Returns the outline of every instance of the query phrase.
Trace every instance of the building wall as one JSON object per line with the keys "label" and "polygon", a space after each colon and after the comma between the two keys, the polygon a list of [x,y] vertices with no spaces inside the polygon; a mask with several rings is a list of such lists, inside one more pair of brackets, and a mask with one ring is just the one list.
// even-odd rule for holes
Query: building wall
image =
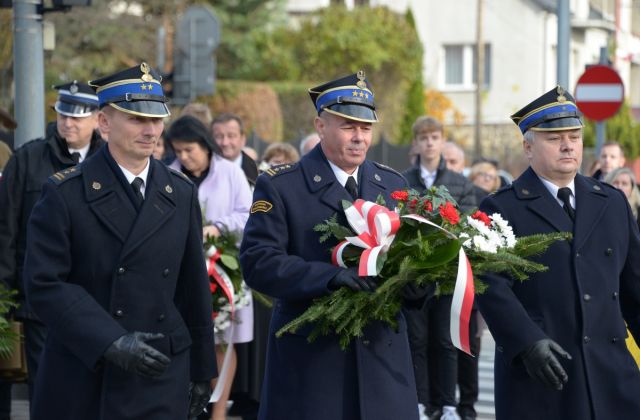
{"label": "building wall", "polygon": [[[547,14],[530,1],[512,0],[485,0],[483,41],[491,46],[491,83],[483,98],[483,121],[489,124],[508,123],[511,114],[550,85],[544,70],[547,66],[549,41],[546,31]],[[424,79],[427,86],[441,91],[451,98],[470,123],[475,119],[474,85],[460,89],[447,86],[444,79],[445,67],[445,45],[466,44],[474,47],[476,35],[477,0],[461,0],[454,2],[441,2],[434,0],[413,0],[412,4],[419,34],[425,46],[424,69]]]}

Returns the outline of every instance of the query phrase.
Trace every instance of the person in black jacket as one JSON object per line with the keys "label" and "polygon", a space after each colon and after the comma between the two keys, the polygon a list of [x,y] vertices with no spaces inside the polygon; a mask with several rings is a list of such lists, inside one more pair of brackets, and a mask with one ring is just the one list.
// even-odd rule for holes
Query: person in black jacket
{"label": "person in black jacket", "polygon": [[[440,296],[428,300],[421,306],[405,305],[404,310],[408,325],[409,338],[416,380],[418,398],[422,417],[425,409],[432,419],[457,419],[455,395],[457,376],[457,355],[450,338],[449,328],[450,324],[449,317],[452,296]],[[463,212],[476,206],[473,184],[462,175],[447,169],[445,159],[441,156],[445,141],[443,125],[433,117],[423,116],[417,119],[413,126],[413,149],[417,154],[417,163],[402,173],[412,188],[422,192],[433,186],[446,186]]]}
{"label": "person in black jacket", "polygon": [[203,410],[211,395],[210,381],[217,374],[208,276],[203,254],[202,219],[196,188],[187,178],[151,157],[169,112],[158,72],[144,62],[139,65],[90,82],[99,97],[98,125],[109,142],[80,165],[58,172],[49,178],[29,220],[24,268],[25,289],[30,306],[48,327],[48,336],[42,353],[31,406],[31,420],[55,418],[69,420],[105,419],[114,420],[169,420],[194,418]]}
{"label": "person in black jacket", "polygon": [[57,172],[76,165],[99,149],[104,143],[97,130],[98,97],[89,85],[75,81],[55,87],[59,92],[54,108],[57,113],[56,121],[49,124],[44,138],[35,139],[18,148],[3,171],[0,187],[0,281],[9,287],[18,290],[17,300],[20,305],[13,316],[23,322],[30,391],[31,393],[38,367],[38,359],[41,353],[46,335],[46,328],[32,311],[25,299],[22,274],[26,243],[27,223],[32,210],[38,199],[47,178]]}

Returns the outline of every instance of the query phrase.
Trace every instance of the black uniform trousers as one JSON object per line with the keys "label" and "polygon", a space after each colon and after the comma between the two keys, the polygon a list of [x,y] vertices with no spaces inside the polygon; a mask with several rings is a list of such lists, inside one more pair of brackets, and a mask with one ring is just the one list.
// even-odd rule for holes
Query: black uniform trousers
{"label": "black uniform trousers", "polygon": [[458,411],[461,416],[476,417],[476,412],[474,406],[478,398],[479,389],[478,384],[479,356],[481,340],[481,332],[479,326],[479,314],[475,305],[471,312],[469,325],[470,347],[472,353],[475,357],[469,355],[457,349],[458,361],[457,360],[458,376],[457,374],[460,396],[458,406]]}
{"label": "black uniform trousers", "polygon": [[457,349],[453,346],[450,336],[450,312],[452,295],[435,297],[427,301],[424,306],[416,308],[408,307],[403,308],[408,328],[408,333],[416,382],[418,401],[426,407],[429,413],[444,406],[456,406],[455,391],[457,375]]}

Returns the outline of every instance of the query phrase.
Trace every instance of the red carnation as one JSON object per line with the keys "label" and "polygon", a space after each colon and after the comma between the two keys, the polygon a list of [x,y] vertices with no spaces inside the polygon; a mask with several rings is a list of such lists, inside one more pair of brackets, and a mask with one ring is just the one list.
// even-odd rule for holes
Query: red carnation
{"label": "red carnation", "polygon": [[478,220],[482,222],[488,227],[490,227],[491,223],[491,221],[487,214],[483,212],[478,210],[472,215],[471,216],[472,219]]}
{"label": "red carnation", "polygon": [[409,203],[409,207],[413,209],[416,207],[418,200],[414,198],[415,199],[412,199]]}
{"label": "red carnation", "polygon": [[408,199],[409,194],[408,193],[407,191],[395,191],[391,193],[391,198],[398,201],[406,202]]}
{"label": "red carnation", "polygon": [[430,201],[426,201],[424,204],[424,210],[428,212],[432,212],[433,211],[433,207],[431,202]]}
{"label": "red carnation", "polygon": [[210,291],[213,295],[215,293],[218,287],[218,285],[216,281],[214,281],[210,280]]}
{"label": "red carnation", "polygon": [[459,215],[457,211],[451,202],[446,202],[445,206],[439,206],[439,211],[440,215],[452,225],[458,224],[460,219]]}

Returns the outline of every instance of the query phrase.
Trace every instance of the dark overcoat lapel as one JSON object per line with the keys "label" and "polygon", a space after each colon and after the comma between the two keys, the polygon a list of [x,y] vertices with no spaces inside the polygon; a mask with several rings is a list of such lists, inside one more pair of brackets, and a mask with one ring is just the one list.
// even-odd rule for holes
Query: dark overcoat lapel
{"label": "dark overcoat lapel", "polygon": [[85,194],[89,206],[104,225],[112,233],[123,243],[121,258],[125,258],[128,254],[156,232],[174,213],[176,205],[173,191],[175,187],[167,169],[163,165],[152,159],[150,165],[149,177],[145,191],[145,200],[138,214],[122,183],[107,160],[107,156],[103,156],[92,165],[82,168],[85,174],[83,178]]}
{"label": "dark overcoat lapel", "polygon": [[83,165],[83,177],[85,196],[90,208],[109,231],[115,235],[123,244],[126,240],[138,214],[133,204],[127,195],[116,175],[108,163],[106,155],[102,154],[95,157],[92,165]]}
{"label": "dark overcoat lapel", "polygon": [[175,211],[176,205],[173,193],[174,187],[167,168],[163,165],[152,159],[150,163],[153,167],[151,173],[152,175],[145,191],[145,199],[143,204],[123,248],[121,258],[125,258],[131,251],[139,247],[143,242],[154,234],[168,219],[172,217]]}
{"label": "dark overcoat lapel", "polygon": [[546,188],[542,182],[530,167],[526,172],[513,183],[513,188],[518,199],[527,201],[527,208],[551,226],[556,231],[573,231],[573,224],[571,220],[564,210]]}
{"label": "dark overcoat lapel", "polygon": [[574,247],[579,250],[590,236],[602,217],[604,216],[609,203],[609,194],[601,187],[584,176],[577,175],[575,179],[576,197],[576,228],[574,234]]}

